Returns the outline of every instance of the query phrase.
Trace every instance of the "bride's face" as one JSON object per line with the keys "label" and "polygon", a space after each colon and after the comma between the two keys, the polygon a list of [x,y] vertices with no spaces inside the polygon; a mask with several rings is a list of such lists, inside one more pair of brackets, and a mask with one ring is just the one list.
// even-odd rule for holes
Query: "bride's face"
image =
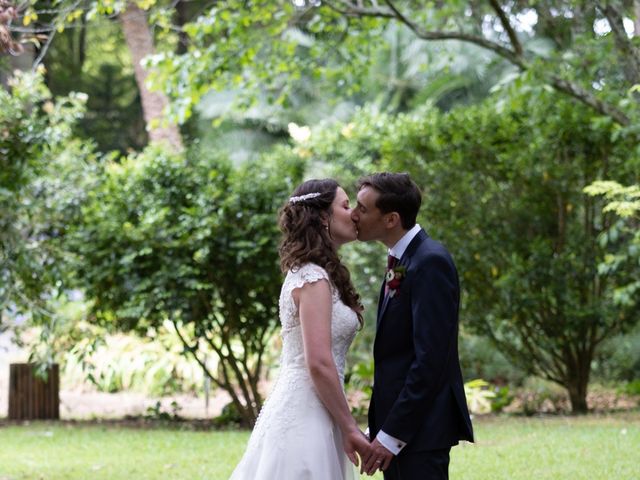
{"label": "bride's face", "polygon": [[337,247],[343,244],[353,241],[357,238],[357,230],[355,224],[351,218],[351,209],[349,203],[349,199],[345,191],[341,187],[337,187],[336,196],[332,204],[332,212],[328,222],[330,236],[336,246]]}

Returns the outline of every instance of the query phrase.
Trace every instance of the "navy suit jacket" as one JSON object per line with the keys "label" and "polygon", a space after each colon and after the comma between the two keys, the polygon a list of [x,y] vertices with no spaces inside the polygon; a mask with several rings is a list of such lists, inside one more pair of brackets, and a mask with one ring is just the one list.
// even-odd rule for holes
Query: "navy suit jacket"
{"label": "navy suit jacket", "polygon": [[446,249],[427,235],[423,229],[410,242],[399,263],[407,270],[394,296],[384,295],[384,281],[379,299],[376,336],[374,344],[374,383],[368,418],[371,438],[375,437],[380,430],[407,443],[401,453],[448,448],[463,440],[473,441],[473,432],[466,401],[458,354],[458,318],[460,294],[458,275],[452,259]]}

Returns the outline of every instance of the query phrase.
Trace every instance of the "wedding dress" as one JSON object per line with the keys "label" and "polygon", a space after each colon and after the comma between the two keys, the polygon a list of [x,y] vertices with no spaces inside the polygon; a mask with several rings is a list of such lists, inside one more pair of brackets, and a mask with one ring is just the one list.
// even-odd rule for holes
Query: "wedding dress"
{"label": "wedding dress", "polygon": [[[340,430],[318,397],[306,364],[299,315],[292,296],[292,291],[306,284],[329,278],[327,272],[317,265],[309,263],[287,274],[281,290],[279,304],[283,343],[279,377],[258,418],[243,457],[229,480],[356,480],[355,468],[349,461],[344,452]],[[331,285],[332,303],[331,334],[333,355],[340,379],[344,379],[345,358],[358,326],[357,314],[341,301],[335,288]]]}

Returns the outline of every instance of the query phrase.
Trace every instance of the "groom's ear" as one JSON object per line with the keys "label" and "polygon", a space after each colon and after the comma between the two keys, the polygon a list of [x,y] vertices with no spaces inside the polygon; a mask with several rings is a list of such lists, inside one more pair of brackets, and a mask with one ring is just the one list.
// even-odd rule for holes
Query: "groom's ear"
{"label": "groom's ear", "polygon": [[386,214],[385,215],[385,220],[384,218],[385,225],[388,229],[392,229],[397,227],[397,226],[401,224],[400,215],[396,212],[390,212]]}

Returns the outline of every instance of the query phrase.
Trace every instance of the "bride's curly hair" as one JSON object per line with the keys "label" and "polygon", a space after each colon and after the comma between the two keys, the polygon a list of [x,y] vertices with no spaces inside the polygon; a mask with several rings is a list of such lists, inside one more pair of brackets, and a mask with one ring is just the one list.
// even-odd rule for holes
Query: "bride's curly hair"
{"label": "bride's curly hair", "polygon": [[291,198],[314,194],[302,199],[288,200],[279,212],[279,226],[283,235],[279,249],[282,271],[296,270],[306,263],[315,263],[326,270],[333,285],[337,290],[343,303],[356,312],[361,326],[363,321],[362,312],[363,308],[358,295],[351,281],[350,274],[346,267],[341,261],[331,239],[331,233],[329,227],[325,225],[326,221],[332,214],[332,204],[335,198],[339,185],[334,179],[312,179],[304,182],[294,190]]}

